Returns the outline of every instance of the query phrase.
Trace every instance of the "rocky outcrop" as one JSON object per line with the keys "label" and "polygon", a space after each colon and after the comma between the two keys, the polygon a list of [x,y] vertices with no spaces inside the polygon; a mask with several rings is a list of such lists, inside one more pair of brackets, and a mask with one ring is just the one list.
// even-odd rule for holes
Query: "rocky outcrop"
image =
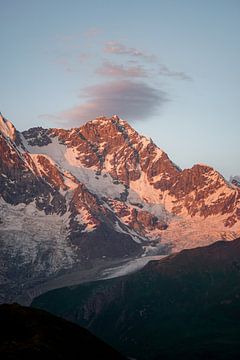
{"label": "rocky outcrop", "polygon": [[231,176],[230,179],[230,183],[234,185],[235,186],[240,187],[240,176]]}
{"label": "rocky outcrop", "polygon": [[[17,205],[21,203],[29,204],[34,201],[37,209],[45,211],[46,214],[53,213],[63,214],[66,210],[66,203],[64,198],[60,192],[58,192],[56,187],[52,187],[51,184],[54,178],[49,174],[51,182],[44,181],[44,178],[38,176],[38,172],[36,166],[29,153],[22,153],[11,140],[0,133],[0,152],[1,156],[0,169],[0,193],[2,198],[8,203],[13,205]],[[52,171],[53,175],[57,172],[56,168],[54,168],[45,170],[48,171]]]}

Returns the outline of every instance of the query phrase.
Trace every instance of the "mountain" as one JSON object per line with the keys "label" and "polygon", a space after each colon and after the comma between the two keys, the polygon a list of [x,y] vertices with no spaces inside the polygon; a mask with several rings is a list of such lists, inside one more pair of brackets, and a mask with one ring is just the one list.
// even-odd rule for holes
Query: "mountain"
{"label": "mountain", "polygon": [[52,315],[44,311],[23,307],[17,304],[7,305],[0,305],[1,338],[0,339],[0,355],[1,359],[9,360],[20,359],[28,360],[33,359],[39,360],[45,358],[49,358],[53,360],[68,359],[92,359],[99,358],[108,360],[117,359],[126,359],[116,351],[86,330],[76,325]]}
{"label": "mountain", "polygon": [[94,267],[96,262],[140,256],[146,254],[163,253],[206,245],[220,239],[232,240],[240,235],[240,189],[226,181],[220,174],[210,167],[199,164],[183,171],[170,160],[166,153],[157,147],[150,139],[140,135],[126,122],[115,116],[109,118],[101,117],[91,121],[80,127],[68,130],[62,129],[44,129],[39,127],[20,132],[16,130],[13,124],[1,115],[0,120],[0,279],[1,286],[0,302],[14,301],[22,294],[28,296],[29,290],[39,286],[45,280],[73,270]]}
{"label": "mountain", "polygon": [[223,241],[212,244],[206,247],[184,250],[177,254],[171,255],[160,261],[152,261],[141,270],[133,274],[117,278],[85,284],[76,287],[72,287],[55,290],[45,294],[34,300],[32,306],[45,309],[53,313],[75,322],[85,327],[127,356],[139,360],[168,359],[211,359],[217,360],[239,359],[240,353],[240,238],[229,242]]}

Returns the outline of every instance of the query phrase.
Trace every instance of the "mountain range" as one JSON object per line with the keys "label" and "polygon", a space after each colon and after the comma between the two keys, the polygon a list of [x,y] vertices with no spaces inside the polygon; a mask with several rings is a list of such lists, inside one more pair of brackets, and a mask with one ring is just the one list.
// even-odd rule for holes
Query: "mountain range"
{"label": "mountain range", "polygon": [[207,165],[198,164],[189,169],[182,170],[170,160],[167,154],[155,145],[151,139],[138,134],[128,123],[115,115],[110,118],[100,117],[93,120],[80,127],[68,130],[55,128],[47,129],[37,127],[21,132],[17,131],[13,124],[0,115],[0,282],[1,286],[0,301],[13,301],[30,289],[50,279],[72,271],[77,268],[81,269],[94,267],[97,261],[103,262],[155,254],[168,254],[190,248],[207,245],[221,239],[232,240],[240,236],[240,189],[236,184],[226,181],[222,175]]}

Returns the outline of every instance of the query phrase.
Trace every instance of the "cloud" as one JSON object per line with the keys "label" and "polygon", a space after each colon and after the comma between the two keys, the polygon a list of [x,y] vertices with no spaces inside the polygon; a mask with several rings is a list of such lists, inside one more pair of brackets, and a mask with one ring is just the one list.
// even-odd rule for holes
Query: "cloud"
{"label": "cloud", "polygon": [[154,55],[145,53],[137,49],[132,47],[128,47],[123,44],[119,43],[120,42],[111,41],[106,44],[104,48],[104,52],[107,53],[119,55],[129,55],[129,56],[141,58],[147,61],[154,61],[156,60],[156,56]]}
{"label": "cloud", "polygon": [[[123,55],[127,55],[131,57],[131,59],[127,61],[132,64],[136,63],[136,59],[139,60],[144,60],[150,62],[154,62],[155,72],[156,70],[157,75],[174,78],[178,80],[184,80],[191,81],[192,79],[190,76],[183,72],[171,70],[166,65],[162,64],[157,64],[158,62],[157,56],[150,54],[145,53],[133,47],[129,47],[119,42],[112,41],[105,44],[104,52],[108,54]],[[123,74],[125,69],[122,65],[122,69],[116,68],[116,66],[112,67],[108,65],[108,68],[105,66],[101,69],[97,69],[99,74],[99,70],[102,75],[109,75],[114,74],[111,76],[116,76],[116,74],[121,73]],[[136,68],[143,70],[142,67],[136,65]],[[127,71],[125,71],[125,76],[127,76]],[[160,66],[160,70],[157,69],[158,66]],[[146,71],[145,74],[146,77]]]}
{"label": "cloud", "polygon": [[103,76],[114,77],[126,77],[131,78],[142,77],[146,77],[147,75],[146,71],[140,66],[139,65],[135,66],[127,66],[115,64],[111,63],[112,62],[105,61],[96,71],[96,73]]}
{"label": "cloud", "polygon": [[184,72],[180,72],[171,70],[165,65],[161,65],[159,73],[159,75],[175,78],[175,79],[191,81],[193,79],[185,73]]}
{"label": "cloud", "polygon": [[[167,95],[164,91],[154,88],[143,82],[136,82],[128,80],[122,80],[120,81],[115,81],[89,87],[84,89],[82,96],[87,99],[85,103],[76,106],[59,114],[57,117],[59,121],[66,123],[71,126],[77,126],[85,122],[98,116],[112,116],[114,113],[130,121],[146,120],[151,116],[157,113],[157,112],[164,104],[168,100]],[[56,119],[56,115],[54,115],[50,118]]]}

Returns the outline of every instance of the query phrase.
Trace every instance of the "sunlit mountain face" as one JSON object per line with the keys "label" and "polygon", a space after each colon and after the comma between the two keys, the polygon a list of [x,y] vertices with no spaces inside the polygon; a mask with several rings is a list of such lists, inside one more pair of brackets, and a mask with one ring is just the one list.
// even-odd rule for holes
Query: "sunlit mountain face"
{"label": "sunlit mountain face", "polygon": [[[106,268],[111,263],[151,255],[164,255],[184,249],[206,245],[222,239],[231,240],[238,237],[240,233],[240,188],[227,181],[214,169],[206,165],[197,164],[190,169],[182,170],[170,160],[167,154],[155,145],[151,139],[139,134],[125,121],[116,116],[109,118],[101,117],[91,121],[81,127],[68,130],[55,128],[51,129],[34,128],[21,132],[17,131],[12,123],[1,116],[0,121],[0,147],[1,155],[0,172],[1,263],[1,301],[11,300],[28,301],[37,293],[42,292],[40,284],[45,284],[49,279],[80,270],[93,269],[100,265]],[[69,284],[74,280],[61,280],[60,285]]]}

